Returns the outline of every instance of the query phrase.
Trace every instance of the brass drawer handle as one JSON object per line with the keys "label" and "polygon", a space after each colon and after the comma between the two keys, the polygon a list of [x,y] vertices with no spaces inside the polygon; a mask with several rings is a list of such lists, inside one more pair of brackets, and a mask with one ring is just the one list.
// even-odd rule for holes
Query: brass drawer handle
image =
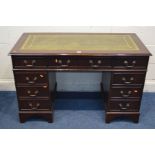
{"label": "brass drawer handle", "polygon": [[89,63],[92,64],[94,63],[93,60],[89,60]]}
{"label": "brass drawer handle", "polygon": [[96,68],[100,66],[97,65],[91,65],[91,67]]}
{"label": "brass drawer handle", "polygon": [[55,59],[55,63],[58,63],[58,59]]}
{"label": "brass drawer handle", "polygon": [[61,64],[62,64],[62,60],[58,60],[58,63]]}
{"label": "brass drawer handle", "polygon": [[126,105],[124,107],[120,102],[119,106],[121,109],[122,110],[126,110],[130,107],[130,103],[126,103]]}
{"label": "brass drawer handle", "polygon": [[31,91],[29,90],[26,92],[28,93],[30,97],[33,97],[38,96],[36,95],[40,92],[38,90],[34,91],[34,94],[31,94]]}
{"label": "brass drawer handle", "polygon": [[71,60],[69,58],[67,61],[67,64],[70,64],[71,62]]}
{"label": "brass drawer handle", "polygon": [[[89,63],[92,64],[95,62],[93,60],[89,60]],[[103,62],[100,60],[98,60],[97,63],[100,64]]]}
{"label": "brass drawer handle", "polygon": [[66,62],[66,64],[62,64],[61,67],[68,67],[71,62],[71,60],[69,58]]}
{"label": "brass drawer handle", "polygon": [[130,81],[127,81],[126,77],[122,77],[122,81],[126,84],[131,84],[134,79],[134,77],[130,77]]}
{"label": "brass drawer handle", "polygon": [[35,105],[31,103],[29,103],[29,107],[33,110],[36,110],[40,107],[40,103],[36,103]]}
{"label": "brass drawer handle", "polygon": [[102,63],[102,61],[100,60],[98,60],[96,65],[93,60],[89,60],[89,62],[91,66],[91,67],[96,68],[100,66],[98,65]]}
{"label": "brass drawer handle", "polygon": [[26,60],[24,60],[24,63],[26,67],[33,67],[35,65],[36,61],[37,60],[32,60],[31,64],[26,64],[29,62]]}
{"label": "brass drawer handle", "polygon": [[122,90],[121,89],[120,93],[122,96],[123,97],[129,97],[132,93],[133,92],[129,90],[126,95],[125,93],[124,95],[124,91]]}
{"label": "brass drawer handle", "polygon": [[59,65],[62,67],[68,67],[71,62],[71,60],[69,58],[66,62],[66,64],[63,64],[62,60],[55,59],[55,63],[61,64]]}
{"label": "brass drawer handle", "polygon": [[97,63],[100,64],[103,62],[100,60],[98,60]]}
{"label": "brass drawer handle", "polygon": [[61,65],[61,67],[68,67],[70,65],[65,64],[67,65]]}
{"label": "brass drawer handle", "polygon": [[131,64],[133,65],[129,65],[129,62],[126,60],[124,60],[125,67],[130,68],[131,68],[135,67],[136,61],[137,60],[133,60]]}
{"label": "brass drawer handle", "polygon": [[36,82],[37,78],[38,77],[34,77],[32,81],[31,82],[29,77],[24,78],[27,80],[27,83],[32,84],[34,84]]}

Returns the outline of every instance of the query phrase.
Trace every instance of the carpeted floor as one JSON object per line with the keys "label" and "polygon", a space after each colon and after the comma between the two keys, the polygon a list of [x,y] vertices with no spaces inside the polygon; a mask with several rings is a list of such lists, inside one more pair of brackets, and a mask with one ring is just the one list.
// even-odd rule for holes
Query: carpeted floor
{"label": "carpeted floor", "polygon": [[53,129],[118,129],[135,128],[142,129],[146,128],[151,129],[155,128],[155,93],[144,93],[142,101],[141,110],[140,120],[138,124],[136,124],[129,120],[121,120],[119,119],[115,120],[109,124],[106,124],[104,121],[105,116],[104,115],[104,111],[103,102],[101,97],[99,93],[58,93],[57,97],[55,101],[54,123],[47,123],[46,121],[38,119],[32,119],[23,124],[19,124],[17,101],[15,92],[4,92],[0,91],[0,128],[5,128],[14,129],[18,128],[23,129],[34,129],[38,128]]}

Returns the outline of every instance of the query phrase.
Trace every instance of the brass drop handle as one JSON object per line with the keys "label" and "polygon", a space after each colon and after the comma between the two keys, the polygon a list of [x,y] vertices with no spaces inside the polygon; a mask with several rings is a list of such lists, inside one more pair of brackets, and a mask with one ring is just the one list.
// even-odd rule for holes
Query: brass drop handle
{"label": "brass drop handle", "polygon": [[124,63],[127,68],[133,68],[135,66],[136,62],[136,60],[133,60],[131,64],[133,65],[129,65],[129,62],[126,60],[124,60]]}
{"label": "brass drop handle", "polygon": [[68,65],[72,62],[71,61],[69,58],[66,62],[66,64],[61,64],[63,63],[62,60],[55,59],[55,62],[60,64],[62,66],[60,67],[65,67],[70,66]]}
{"label": "brass drop handle", "polygon": [[100,64],[103,62],[100,60],[98,60],[97,63]]}
{"label": "brass drop handle", "polygon": [[65,67],[70,66],[68,65],[72,62],[71,61],[69,58],[66,62],[66,64],[62,64],[61,67]]}
{"label": "brass drop handle", "polygon": [[43,78],[44,78],[44,75],[40,74],[40,77]]}
{"label": "brass drop handle", "polygon": [[122,77],[122,81],[126,84],[131,84],[134,79],[134,77],[130,77],[130,81],[127,81],[126,77]]}
{"label": "brass drop handle", "polygon": [[38,90],[34,91],[34,94],[31,94],[31,91],[29,90],[26,92],[28,93],[30,97],[33,97],[38,96],[36,95],[40,92]]}
{"label": "brass drop handle", "polygon": [[24,60],[24,65],[25,63],[26,67],[33,67],[35,65],[36,61],[37,60],[32,60],[31,65],[30,63],[29,65],[27,60]]}
{"label": "brass drop handle", "polygon": [[40,107],[40,103],[36,103],[34,106],[32,103],[29,103],[29,105],[32,110],[36,110]]}
{"label": "brass drop handle", "polygon": [[94,63],[93,60],[89,60],[89,63],[92,64]]}
{"label": "brass drop handle", "polygon": [[61,64],[62,64],[62,60],[58,60],[58,63]]}
{"label": "brass drop handle", "polygon": [[119,105],[122,110],[127,110],[130,106],[129,102],[128,104],[127,102],[125,106],[124,106],[120,103]]}
{"label": "brass drop handle", "polygon": [[90,66],[95,68],[100,66],[99,65],[103,62],[100,60],[99,61],[98,59],[97,64],[96,63],[95,65],[93,60],[89,60],[89,63],[92,65]]}
{"label": "brass drop handle", "polygon": [[120,92],[123,97],[129,97],[132,93],[133,92],[129,90],[126,95],[125,93],[124,95],[124,91],[122,89]]}
{"label": "brass drop handle", "polygon": [[29,77],[24,78],[29,82],[26,83],[33,84],[34,84],[37,79],[37,77],[34,77],[32,81],[31,82]]}
{"label": "brass drop handle", "polygon": [[[55,59],[55,61],[54,59],[55,63],[58,63],[58,59]],[[53,61],[53,60],[52,60],[52,61]]]}
{"label": "brass drop handle", "polygon": [[67,64],[70,64],[71,62],[71,60],[69,58],[67,61]]}

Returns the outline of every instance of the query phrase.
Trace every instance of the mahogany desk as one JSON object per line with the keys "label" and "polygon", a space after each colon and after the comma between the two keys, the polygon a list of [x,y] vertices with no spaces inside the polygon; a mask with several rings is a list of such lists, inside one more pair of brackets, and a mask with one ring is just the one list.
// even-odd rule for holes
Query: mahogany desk
{"label": "mahogany desk", "polygon": [[115,33],[116,34],[96,33],[24,33],[21,37],[11,51],[10,54],[12,58],[14,75],[17,94],[19,109],[20,122],[23,123],[29,118],[34,116],[37,117],[41,117],[45,119],[49,122],[53,122],[53,107],[54,95],[56,88],[56,77],[55,75],[57,71],[77,72],[102,72],[103,74],[101,85],[101,93],[103,93],[105,103],[105,107],[106,122],[108,123],[117,117],[124,116],[131,118],[134,122],[138,122],[140,113],[140,107],[147,67],[150,54],[138,37],[134,34],[125,33],[121,34]]}

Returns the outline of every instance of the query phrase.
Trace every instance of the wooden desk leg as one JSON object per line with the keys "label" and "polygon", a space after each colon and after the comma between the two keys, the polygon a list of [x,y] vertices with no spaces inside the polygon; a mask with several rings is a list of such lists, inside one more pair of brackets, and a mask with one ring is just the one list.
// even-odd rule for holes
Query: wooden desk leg
{"label": "wooden desk leg", "polygon": [[114,118],[113,119],[112,115],[105,114],[105,121],[106,123],[110,123]]}
{"label": "wooden desk leg", "polygon": [[27,117],[24,117],[26,116],[19,113],[20,124],[21,123],[25,123],[27,119]]}
{"label": "wooden desk leg", "polygon": [[134,123],[138,123],[139,121],[139,114],[140,116],[139,112],[135,112],[134,114],[134,112],[130,112],[126,113],[125,112],[123,113],[119,112],[121,113],[117,112],[106,112],[105,117],[105,121],[106,123],[110,123],[112,121],[116,118],[123,117],[128,118],[128,119],[133,121]]}
{"label": "wooden desk leg", "polygon": [[28,119],[33,118],[41,118],[48,121],[48,123],[53,123],[53,113],[49,112],[41,113],[31,113],[21,112],[19,113],[20,123],[25,123]]}

